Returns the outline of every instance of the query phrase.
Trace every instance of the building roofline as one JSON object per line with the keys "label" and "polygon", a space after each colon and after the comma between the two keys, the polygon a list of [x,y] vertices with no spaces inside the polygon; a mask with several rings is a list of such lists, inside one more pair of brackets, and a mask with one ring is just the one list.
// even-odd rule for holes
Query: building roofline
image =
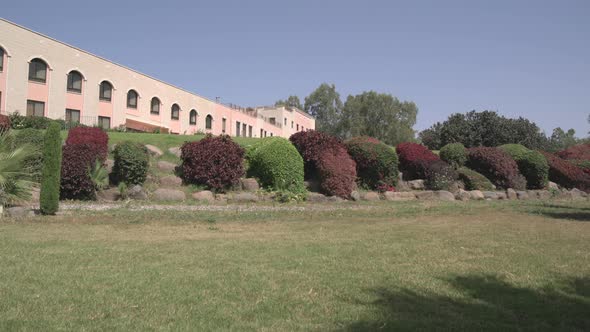
{"label": "building roofline", "polygon": [[51,37],[21,25],[8,20],[0,16],[0,21],[3,21],[9,24],[30,32],[58,43],[73,49],[102,60],[112,64],[131,71],[138,74],[166,85],[185,92],[197,97],[205,99],[213,103],[229,108],[225,104],[180,87],[146,74],[134,69],[97,55],[90,52],[74,46]]}
{"label": "building roofline", "polygon": [[295,111],[311,119],[314,119],[315,121],[315,117],[308,113],[296,107],[286,106],[259,106],[253,108],[257,110],[262,109],[262,110],[267,109],[274,109],[283,108],[286,110],[291,111]]}

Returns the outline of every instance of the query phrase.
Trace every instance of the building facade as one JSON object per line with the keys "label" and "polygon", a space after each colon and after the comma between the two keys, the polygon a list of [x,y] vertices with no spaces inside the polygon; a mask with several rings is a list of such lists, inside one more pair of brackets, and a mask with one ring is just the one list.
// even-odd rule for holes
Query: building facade
{"label": "building facade", "polygon": [[223,104],[195,94],[25,28],[0,18],[0,114],[8,114],[16,112],[25,115],[45,116],[54,119],[63,119],[68,122],[112,128],[123,126],[132,130],[151,132],[156,131],[177,134],[193,134],[198,132],[236,136],[256,137],[279,136],[287,138],[295,132],[315,128],[315,118],[300,110],[286,107],[268,107],[246,108]]}

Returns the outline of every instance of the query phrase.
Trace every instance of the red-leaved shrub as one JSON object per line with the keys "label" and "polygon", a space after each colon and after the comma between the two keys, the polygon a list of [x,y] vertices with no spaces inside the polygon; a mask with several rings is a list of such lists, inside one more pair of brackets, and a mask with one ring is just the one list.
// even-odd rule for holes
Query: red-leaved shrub
{"label": "red-leaved shrub", "polygon": [[415,143],[405,142],[406,143],[401,143],[396,146],[396,150],[399,160],[399,166],[400,170],[403,174],[404,179],[407,180],[424,179],[426,175],[426,170],[429,164],[440,159],[440,158],[426,147],[420,144]]}
{"label": "red-leaved shrub", "polygon": [[571,163],[556,156],[550,153],[541,151],[547,160],[549,165],[549,180],[555,182],[561,186],[569,189],[576,188],[590,193],[590,176],[587,174],[580,168]]}
{"label": "red-leaved shrub", "polygon": [[361,186],[371,190],[382,188],[392,187],[397,183],[398,175],[398,158],[394,149],[374,138],[363,136],[365,137],[356,137],[344,142],[348,152],[356,164],[357,177],[357,181]]}
{"label": "red-leaved shrub", "polygon": [[97,152],[96,145],[92,144],[76,144],[72,145],[63,145],[61,172],[60,199],[76,199],[87,200],[95,198],[95,187],[89,175],[89,170],[95,162],[97,158]]}
{"label": "red-leaved shrub", "polygon": [[0,133],[2,133],[10,129],[11,128],[11,124],[9,116],[0,114]]}
{"label": "red-leaved shrub", "polygon": [[105,161],[108,154],[108,136],[106,132],[100,128],[94,127],[76,127],[69,130],[67,138],[65,142],[66,145],[87,144],[95,145],[95,148],[98,154],[97,155],[101,161]]}
{"label": "red-leaved shrub", "polygon": [[522,190],[526,189],[526,180],[522,174],[520,174],[517,164],[512,157],[501,149],[493,147],[477,147],[468,149],[468,158],[466,166],[480,173],[490,180],[495,185],[499,188],[504,189],[512,188],[516,190]]}
{"label": "red-leaved shrub", "polygon": [[572,160],[585,160],[590,161],[590,143],[588,144],[582,144],[573,146],[569,148],[556,153],[557,156],[563,159]]}
{"label": "red-leaved shrub", "polygon": [[239,180],[245,173],[243,165],[244,155],[245,151],[227,135],[217,136],[209,135],[199,141],[185,143],[181,148],[181,169],[183,181],[188,184],[193,184],[204,185],[215,191],[222,192],[237,184]]}
{"label": "red-leaved shrub", "polygon": [[342,142],[337,138],[325,133],[313,130],[304,131],[293,134],[290,139],[301,155],[305,164],[304,174],[306,179],[315,179],[319,180],[321,189],[325,194],[337,196],[344,198],[349,198],[351,193],[355,186],[356,174],[356,165],[348,153]]}

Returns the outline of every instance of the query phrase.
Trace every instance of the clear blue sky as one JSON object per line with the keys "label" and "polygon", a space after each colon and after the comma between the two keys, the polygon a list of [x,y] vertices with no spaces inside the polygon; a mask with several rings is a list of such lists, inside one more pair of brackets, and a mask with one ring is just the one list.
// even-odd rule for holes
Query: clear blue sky
{"label": "clear blue sky", "polygon": [[585,136],[590,129],[586,119],[590,111],[590,0],[535,1],[501,0],[364,1],[302,0],[292,1],[264,0],[158,1],[155,5],[146,0],[56,1],[21,1],[7,0],[1,7],[0,15],[9,20],[210,98],[220,96],[222,101],[248,106],[269,104],[295,93],[302,99],[323,82],[334,83],[343,98],[368,90],[390,93],[402,99],[415,101],[419,108],[417,129],[423,129],[455,112],[490,109],[508,116],[524,116],[536,122],[549,133],[555,127],[574,128],[579,136]]}

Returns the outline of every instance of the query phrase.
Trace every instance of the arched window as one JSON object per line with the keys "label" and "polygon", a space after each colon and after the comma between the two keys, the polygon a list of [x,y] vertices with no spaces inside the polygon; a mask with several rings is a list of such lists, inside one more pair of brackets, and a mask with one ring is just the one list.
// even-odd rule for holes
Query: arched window
{"label": "arched window", "polygon": [[213,117],[211,115],[207,115],[205,121],[205,128],[208,129],[212,129],[212,127]]}
{"label": "arched window", "polygon": [[134,90],[129,90],[127,96],[127,108],[133,109],[137,109],[138,101],[138,93]]}
{"label": "arched window", "polygon": [[193,109],[193,110],[190,111],[189,116],[189,124],[192,125],[196,125],[197,121],[197,111]]}
{"label": "arched window", "polygon": [[179,118],[180,108],[177,104],[173,104],[171,108],[171,119],[176,120],[180,119]]}
{"label": "arched window", "polygon": [[36,58],[32,60],[31,60],[29,64],[29,80],[44,83],[46,83],[47,75],[47,65],[43,60]]}
{"label": "arched window", "polygon": [[5,52],[3,48],[0,47],[0,72],[2,72],[3,71],[4,57]]}
{"label": "arched window", "polygon": [[99,99],[103,101],[108,101],[110,102],[112,98],[112,92],[113,88],[112,84],[107,81],[103,81],[100,85]]}
{"label": "arched window", "polygon": [[150,113],[153,114],[159,114],[161,102],[160,101],[157,97],[153,97],[151,101],[151,108]]}
{"label": "arched window", "polygon": [[77,71],[72,71],[68,74],[67,81],[67,91],[81,93],[82,91],[82,75]]}

